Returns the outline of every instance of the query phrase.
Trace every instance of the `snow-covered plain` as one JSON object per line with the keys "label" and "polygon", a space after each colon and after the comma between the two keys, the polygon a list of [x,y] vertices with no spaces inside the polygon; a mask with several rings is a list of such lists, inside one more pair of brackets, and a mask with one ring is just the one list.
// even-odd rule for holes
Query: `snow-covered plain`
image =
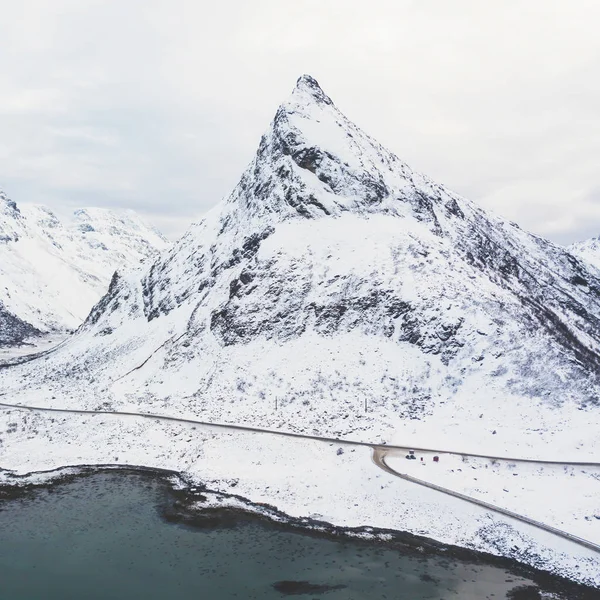
{"label": "snow-covered plain", "polygon": [[403,454],[395,451],[386,457],[386,464],[398,472],[409,475],[550,525],[600,546],[600,466],[587,466],[528,463],[452,455],[444,455],[438,463],[433,462],[433,453],[417,452],[417,460],[407,460]]}
{"label": "snow-covered plain", "polygon": [[[17,204],[0,191],[0,313],[5,312],[24,323],[23,333],[63,331],[76,329],[87,316],[91,308],[105,292],[115,271],[134,267],[169,246],[163,236],[146,224],[134,212],[92,208],[75,210],[70,220],[63,222],[45,206]],[[0,322],[5,331],[0,334],[0,344],[20,342],[28,336],[20,335],[18,329],[12,337],[0,314]]]}
{"label": "snow-covered plain", "polygon": [[68,338],[68,334],[64,332],[56,332],[58,333],[40,335],[30,338],[25,341],[21,341],[18,345],[4,345],[0,346],[0,364],[6,364],[23,359],[24,357],[33,356],[54,348],[58,345],[64,342]]}
{"label": "snow-covered plain", "polygon": [[[35,471],[59,469],[64,466],[103,464],[146,466],[179,472],[189,481],[205,484],[209,490],[243,497],[256,506],[269,505],[290,516],[352,528],[368,526],[378,529],[404,531],[436,539],[441,542],[514,558],[529,565],[590,585],[598,585],[599,562],[597,553],[540,530],[497,515],[487,510],[401,480],[377,468],[372,462],[369,449],[315,441],[159,421],[133,417],[66,415],[51,416],[19,410],[0,411],[1,447],[2,464],[10,464],[12,471],[0,471],[0,483],[41,482],[61,472],[34,474],[24,479],[14,477]],[[209,505],[231,506],[252,510],[251,504],[220,498],[208,498]],[[199,503],[198,509],[208,505]]]}
{"label": "snow-covered plain", "polygon": [[[0,369],[1,401],[24,405],[147,412],[379,443],[383,442],[488,454],[562,460],[597,460],[600,437],[600,273],[565,250],[500,219],[409,168],[343,116],[311,77],[302,77],[261,140],[257,154],[230,196],[152,263],[113,279],[108,291],[69,342],[31,362]],[[175,427],[107,418],[38,416],[12,411],[13,431],[0,449],[0,466],[25,472],[78,463],[129,463],[181,470],[224,491],[237,477],[236,494],[275,506],[291,515],[319,515],[337,525],[362,525],[410,531],[447,542],[502,554],[576,579],[600,585],[599,555],[533,528],[394,478],[371,464],[367,450],[332,454],[317,442],[219,433],[200,442]],[[539,514],[580,531],[579,520],[591,506],[557,500],[556,508]],[[569,476],[568,481],[588,500],[599,480]],[[448,487],[469,490],[471,479],[460,479],[455,469]],[[497,477],[487,479],[485,492],[500,502]],[[533,494],[548,488],[532,478]],[[556,473],[557,487],[568,476]]]}

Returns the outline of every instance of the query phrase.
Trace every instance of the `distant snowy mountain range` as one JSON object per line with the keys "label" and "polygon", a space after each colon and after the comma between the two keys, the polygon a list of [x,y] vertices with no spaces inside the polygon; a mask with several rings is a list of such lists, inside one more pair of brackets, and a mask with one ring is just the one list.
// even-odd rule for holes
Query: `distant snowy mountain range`
{"label": "distant snowy mountain range", "polygon": [[569,252],[578,258],[586,262],[600,271],[600,237],[595,237],[590,239],[572,244],[568,248]]}
{"label": "distant snowy mountain range", "polygon": [[0,191],[0,344],[19,343],[30,336],[41,332],[73,330],[79,326],[88,314],[91,308],[105,292],[115,270],[131,268],[168,247],[168,243],[162,235],[146,224],[132,211],[117,211],[95,208],[76,210],[69,221],[62,222],[47,207],[24,204],[17,204]]}

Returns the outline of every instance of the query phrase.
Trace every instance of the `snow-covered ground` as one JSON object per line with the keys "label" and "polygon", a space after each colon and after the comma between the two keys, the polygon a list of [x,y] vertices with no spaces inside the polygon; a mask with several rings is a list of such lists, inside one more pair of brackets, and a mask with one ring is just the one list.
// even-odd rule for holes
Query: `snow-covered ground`
{"label": "snow-covered ground", "polygon": [[390,452],[385,460],[389,466],[400,473],[409,475],[500,507],[566,531],[600,546],[600,466],[585,466],[540,464],[449,455],[442,455],[439,462],[433,462],[434,453],[416,452],[417,460],[407,460],[404,453]]}
{"label": "snow-covered ground", "polygon": [[0,346],[0,365],[13,359],[19,359],[29,356],[33,356],[54,348],[69,338],[63,333],[49,334],[36,336],[18,345]]}
{"label": "snow-covered ground", "polygon": [[[515,558],[530,565],[586,584],[600,586],[600,558],[598,554],[555,536],[464,502],[401,480],[379,469],[371,460],[371,449],[263,434],[258,434],[130,417],[38,414],[22,410],[2,410],[0,414],[0,465],[10,465],[14,475],[74,465],[110,464],[147,466],[181,472],[189,481],[207,485],[210,490],[241,496],[256,504],[268,504],[292,517],[328,522],[340,527],[369,527],[410,532],[451,544]],[[0,482],[16,483],[10,472],[0,472]],[[27,482],[48,478],[34,475]]]}

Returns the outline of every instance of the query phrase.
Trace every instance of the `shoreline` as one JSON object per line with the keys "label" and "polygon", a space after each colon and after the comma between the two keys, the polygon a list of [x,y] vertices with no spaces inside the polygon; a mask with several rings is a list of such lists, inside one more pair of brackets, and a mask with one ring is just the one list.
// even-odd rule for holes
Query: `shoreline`
{"label": "shoreline", "polygon": [[[232,527],[244,522],[257,521],[278,529],[329,539],[348,539],[361,544],[382,546],[416,556],[431,554],[444,555],[449,558],[478,565],[489,565],[507,570],[512,574],[531,579],[543,591],[558,594],[569,600],[594,600],[599,594],[598,588],[582,584],[550,572],[534,568],[514,559],[440,542],[430,538],[403,531],[368,526],[350,527],[339,526],[309,517],[292,517],[270,504],[254,503],[240,495],[212,490],[202,483],[195,482],[182,472],[139,465],[106,464],[65,465],[55,469],[17,474],[8,469],[0,469],[12,481],[0,482],[0,503],[21,499],[33,494],[38,490],[51,488],[103,473],[117,473],[127,476],[147,477],[159,482],[167,491],[170,501],[163,502],[158,511],[159,517],[167,522],[196,529],[203,528]],[[37,476],[43,476],[41,481],[32,480]]]}

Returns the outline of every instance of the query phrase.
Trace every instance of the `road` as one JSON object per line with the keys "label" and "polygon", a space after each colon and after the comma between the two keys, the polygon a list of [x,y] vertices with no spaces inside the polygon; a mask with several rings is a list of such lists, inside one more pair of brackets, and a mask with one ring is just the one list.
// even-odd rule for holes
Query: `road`
{"label": "road", "polygon": [[533,526],[600,553],[600,545],[594,543],[554,527],[520,514],[498,506],[432,483],[412,476],[407,474],[403,474],[393,469],[386,463],[385,458],[389,452],[388,449],[380,447],[373,447],[372,461],[379,467],[386,472],[397,477],[421,486],[426,487],[473,504]]}
{"label": "road", "polygon": [[[404,446],[371,442],[365,442],[274,430],[234,424],[217,423],[151,413],[73,409],[36,406],[4,403],[0,402],[0,408],[15,409],[21,409],[40,412],[87,415],[108,415],[128,417],[139,417],[155,419],[160,421],[175,422],[233,430],[275,435],[344,445],[407,451],[410,449],[419,452],[426,452],[438,454],[448,454],[460,456],[520,463],[566,466],[600,467],[600,462],[584,461],[568,461],[533,459],[517,457],[499,456],[469,453],[456,450],[441,449],[413,446]],[[0,397],[7,395],[0,392]]]}
{"label": "road", "polygon": [[[538,528],[600,553],[600,545],[520,514],[438,485],[399,472],[393,469],[386,463],[385,458],[391,451],[407,452],[409,446],[385,445],[303,434],[270,430],[246,426],[215,423],[156,414],[119,411],[94,411],[90,410],[42,407],[4,403],[0,403],[0,408],[25,410],[44,413],[55,413],[83,415],[103,415],[152,419],[160,421],[180,423],[219,428],[226,430],[275,435],[293,438],[298,438],[339,445],[369,447],[372,451],[372,461],[380,468],[389,474],[413,483],[462,500]],[[472,454],[429,448],[419,448],[411,446],[411,450],[441,454],[451,454],[462,456],[523,463],[566,466],[588,466],[600,467],[600,462],[571,462],[540,460]]]}

